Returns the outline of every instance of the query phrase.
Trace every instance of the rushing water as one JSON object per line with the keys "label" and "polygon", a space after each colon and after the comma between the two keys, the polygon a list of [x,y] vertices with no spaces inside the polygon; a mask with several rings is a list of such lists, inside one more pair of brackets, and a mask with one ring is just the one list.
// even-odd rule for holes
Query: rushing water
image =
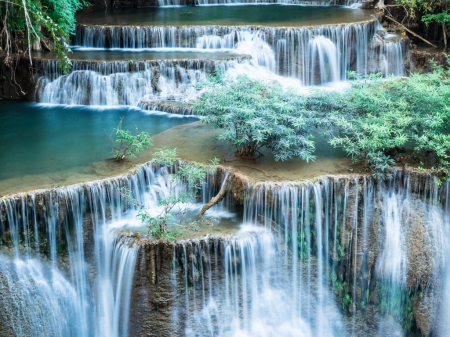
{"label": "rushing water", "polygon": [[325,85],[345,81],[349,70],[363,74],[380,72],[385,75],[403,76],[408,59],[408,45],[401,39],[384,39],[384,29],[370,16],[368,11],[334,6],[288,6],[271,4],[258,6],[251,5],[154,8],[114,11],[84,11],[77,14],[78,22],[72,42],[75,51],[72,71],[64,76],[58,68],[57,62],[49,59],[37,60],[35,66],[38,83],[35,97],[38,102],[77,105],[128,105],[157,107],[161,101],[187,102],[198,97],[197,83],[206,83],[209,75],[217,70],[235,76],[243,74],[261,79],[279,82],[285,86]]}
{"label": "rushing water", "polygon": [[[174,268],[174,277],[183,280],[186,296],[185,305],[187,314],[185,329],[185,336],[402,336],[409,333],[409,319],[420,317],[420,310],[411,308],[423,306],[430,325],[419,318],[417,323],[426,335],[434,325],[435,331],[447,331],[448,323],[436,318],[448,313],[447,304],[440,304],[440,297],[449,293],[443,266],[448,265],[445,247],[448,243],[449,212],[445,205],[447,186],[440,192],[432,178],[420,184],[409,177],[398,174],[387,184],[376,185],[370,180],[327,178],[314,183],[296,184],[256,184],[250,188],[245,209],[246,223],[261,225],[243,226],[240,238],[218,243],[214,241],[194,249],[190,243],[176,253],[182,267],[180,271]],[[199,257],[193,261],[192,253]]]}
{"label": "rushing water", "polygon": [[[448,312],[448,305],[438,300],[449,292],[446,280],[448,233],[448,182],[439,188],[436,179],[431,177],[421,179],[396,173],[390,182],[377,184],[364,177],[325,177],[313,183],[255,183],[247,187],[244,209],[244,224],[236,235],[219,241],[205,238],[202,244],[191,241],[175,245],[173,271],[174,294],[172,320],[174,334],[210,336],[366,336],[404,335],[409,329],[402,312],[413,309],[415,318],[421,306],[427,308],[423,315],[429,315],[430,327],[440,337],[448,329],[447,320],[436,319]],[[59,189],[44,198],[38,192],[1,200],[0,234],[6,253],[0,258],[0,304],[10,316],[3,327],[5,334],[12,330],[15,336],[35,335],[44,329],[49,335],[94,336],[126,336],[129,328],[127,316],[137,314],[128,310],[136,304],[130,302],[134,267],[137,262],[139,246],[133,243],[133,235],[117,236],[117,232],[125,228],[136,233],[142,226],[135,216],[137,212],[124,202],[117,187],[126,185],[137,200],[158,212],[157,200],[171,193],[171,183],[165,174],[149,165],[139,168],[135,174],[123,178]],[[216,193],[213,175],[202,193],[205,202]],[[214,213],[229,216],[231,201],[228,197]],[[426,330],[426,324],[418,320],[418,328]],[[135,322],[145,318],[133,317]]]}
{"label": "rushing water", "polygon": [[[209,238],[173,244],[172,272],[173,298],[169,301],[172,335],[197,336],[399,336],[411,332],[447,336],[450,306],[449,223],[449,183],[439,184],[435,177],[419,179],[397,172],[389,182],[379,184],[366,177],[325,177],[310,183],[255,183],[245,187],[244,223],[236,234],[220,240]],[[3,101],[0,118],[5,128],[2,141],[0,180],[85,165],[108,157],[109,142],[103,130],[112,130],[124,114],[125,129],[135,127],[153,134],[192,120],[147,115],[117,105],[161,108],[167,101],[172,112],[191,113],[181,102],[199,95],[195,85],[204,82],[215,69],[234,75],[245,74],[299,87],[345,81],[347,71],[404,75],[408,52],[405,41],[383,38],[383,28],[362,11],[340,7],[266,6],[242,5],[157,8],[134,11],[81,13],[73,40],[76,51],[72,72],[64,76],[51,58],[34,62],[38,79],[37,101],[73,105],[96,105],[104,108],[68,107]],[[121,178],[55,189],[44,196],[38,191],[0,199],[0,235],[2,250],[0,257],[0,334],[18,336],[70,336],[123,337],[136,330],[135,321],[148,322],[131,298],[135,285],[133,277],[143,252],[138,239],[146,230],[136,218],[137,209],[125,201],[118,188],[125,185],[137,201],[149,207],[155,216],[162,209],[157,201],[173,192],[167,172],[149,164]],[[231,211],[232,201],[229,193],[223,202],[208,212],[230,220],[223,223],[219,233],[234,231],[238,217]],[[216,182],[229,179],[229,175],[211,176],[201,192],[203,204],[217,192]],[[197,2],[197,4],[233,4],[233,0]],[[161,1],[160,5],[178,5],[177,0]],[[360,1],[344,1],[349,6]]]}
{"label": "rushing water", "polygon": [[[38,193],[26,194],[2,200],[0,206],[5,213],[0,220],[0,236],[7,253],[0,257],[0,306],[4,315],[0,334],[18,336],[127,336],[131,289],[138,248],[130,238],[117,236],[118,232],[126,228],[130,231],[145,231],[144,226],[136,217],[136,210],[124,201],[119,186],[126,186],[137,200],[154,212],[158,210],[157,202],[171,193],[182,193],[184,185],[177,185],[174,189],[166,171],[147,165],[139,168],[134,176],[63,188],[46,197]],[[211,211],[224,217],[233,217],[227,205],[220,205]],[[208,198],[215,193],[213,188],[204,187],[203,198]],[[216,180],[214,175],[209,179]]]}
{"label": "rushing water", "polygon": [[[78,25],[75,42],[79,47],[104,52],[105,47],[117,50],[151,50],[156,47],[159,51],[174,52],[189,51],[193,52],[206,51],[202,59],[157,61],[105,61],[99,62],[75,60],[72,73],[63,76],[57,69],[57,61],[42,61],[37,65],[39,80],[36,95],[37,100],[48,103],[100,105],[139,105],[141,100],[157,102],[163,100],[188,101],[199,95],[194,85],[206,82],[208,75],[217,70],[235,75],[244,74],[254,77],[277,81],[286,86],[318,85],[342,81],[347,78],[347,71],[353,70],[361,74],[377,72],[401,76],[405,74],[404,65],[408,47],[404,41],[384,41],[377,32],[383,29],[376,21],[362,23],[306,28],[276,28],[245,26],[141,26],[90,26]],[[231,56],[224,60],[207,60],[211,52],[215,53],[231,52],[244,57]]]}

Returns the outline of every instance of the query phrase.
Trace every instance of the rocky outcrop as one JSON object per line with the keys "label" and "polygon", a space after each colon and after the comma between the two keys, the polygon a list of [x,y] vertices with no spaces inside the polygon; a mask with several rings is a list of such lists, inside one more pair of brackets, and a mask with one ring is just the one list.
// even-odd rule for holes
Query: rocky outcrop
{"label": "rocky outcrop", "polygon": [[[177,336],[183,336],[186,326],[189,306],[201,307],[202,298],[198,295],[197,302],[186,306],[186,293],[192,291],[209,292],[208,281],[215,282],[221,278],[222,272],[211,274],[213,279],[207,281],[202,272],[208,268],[222,270],[222,246],[227,237],[206,237],[201,239],[188,241],[182,241],[174,243],[158,241],[143,240],[139,242],[140,248],[131,297],[129,335],[138,337]],[[174,310],[178,319],[174,320]],[[218,267],[214,264],[219,262]],[[215,255],[215,259],[210,258]]]}
{"label": "rocky outcrop", "polygon": [[435,52],[425,51],[418,49],[411,51],[411,62],[413,66],[412,68],[412,72],[424,74],[425,73],[429,73],[433,71],[433,65],[429,62],[432,61],[437,65],[440,66],[449,66],[448,61],[446,55],[442,52]]}

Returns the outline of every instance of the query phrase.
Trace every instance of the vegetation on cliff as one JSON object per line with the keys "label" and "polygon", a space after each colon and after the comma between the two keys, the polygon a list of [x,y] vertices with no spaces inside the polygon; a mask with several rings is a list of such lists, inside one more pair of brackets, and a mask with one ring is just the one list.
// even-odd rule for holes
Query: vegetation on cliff
{"label": "vegetation on cliff", "polygon": [[[161,172],[165,179],[163,186],[159,192],[159,196],[157,204],[149,207],[139,203],[132,195],[128,188],[121,188],[120,191],[126,202],[135,206],[138,210],[137,217],[141,219],[143,223],[147,224],[149,234],[158,239],[162,239],[172,241],[183,234],[183,230],[187,228],[196,231],[202,220],[193,220],[186,215],[190,208],[197,200],[203,185],[206,179],[207,174],[212,174],[216,170],[219,160],[215,157],[209,165],[195,162],[178,162],[176,149],[164,149],[159,149],[159,150],[153,154],[153,162],[160,166]],[[215,220],[209,220],[211,223]]]}
{"label": "vegetation on cliff", "polygon": [[[70,61],[67,55],[70,50],[66,41],[71,33],[73,35],[75,24],[75,14],[78,9],[85,5],[85,0],[79,0],[0,0],[0,15],[1,19],[0,28],[0,46],[4,51],[6,55],[5,61],[7,64],[13,61],[13,55],[28,51],[30,58],[32,45],[43,43],[47,48],[56,52],[60,61],[60,67],[65,71],[69,70],[71,65]],[[51,44],[46,42],[45,36],[50,38]],[[24,45],[19,44],[23,39]]]}
{"label": "vegetation on cliff", "polygon": [[[449,5],[450,1],[448,0],[395,0],[391,1],[387,0],[379,0],[375,8],[382,10],[391,19],[398,18],[396,19],[402,22],[409,21],[411,20],[416,23],[421,21],[427,25],[433,23],[440,24],[442,31],[442,39],[445,45],[447,45],[447,37],[449,33],[447,25],[450,21]],[[418,30],[416,37],[423,38]],[[396,23],[402,25],[398,21],[392,20]],[[416,27],[410,27],[417,31]]]}

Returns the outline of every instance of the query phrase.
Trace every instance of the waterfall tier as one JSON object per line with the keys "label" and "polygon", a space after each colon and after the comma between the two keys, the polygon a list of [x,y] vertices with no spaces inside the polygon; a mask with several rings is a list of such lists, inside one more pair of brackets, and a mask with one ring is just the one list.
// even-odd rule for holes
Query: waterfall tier
{"label": "waterfall tier", "polygon": [[40,102],[66,104],[137,105],[141,99],[153,101],[189,99],[197,97],[194,87],[197,83],[205,83],[208,74],[217,69],[226,72],[261,76],[284,83],[287,77],[298,79],[304,85],[323,84],[345,80],[350,69],[362,74],[378,72],[403,76],[409,53],[405,40],[386,41],[376,32],[382,29],[376,21],[343,25],[295,28],[277,28],[242,26],[195,26],[177,27],[173,26],[123,27],[88,26],[78,25],[75,43],[85,48],[123,48],[132,49],[159,48],[163,50],[202,50],[206,52],[232,52],[250,57],[231,57],[227,60],[183,61],[170,62],[140,61],[101,62],[75,61],[73,70],[68,76],[61,76],[54,63],[47,62],[45,75],[39,78],[37,98]]}
{"label": "waterfall tier", "polygon": [[180,104],[176,102],[157,102],[145,100],[141,100],[138,105],[139,108],[146,111],[157,111],[172,114],[187,116],[191,116],[195,115],[194,112],[190,106],[186,104]]}
{"label": "waterfall tier", "polygon": [[[445,316],[449,306],[439,300],[447,293],[446,275],[449,269],[446,260],[448,243],[449,183],[438,184],[434,177],[396,173],[391,181],[380,185],[365,177],[324,177],[315,182],[293,183],[257,183],[248,185],[232,174],[231,195],[244,202],[244,222],[253,226],[244,226],[235,237],[216,237],[170,244],[138,239],[132,235],[116,236],[115,229],[134,222],[123,213],[128,207],[117,187],[128,186],[137,200],[145,201],[165,184],[152,165],[139,167],[134,175],[49,191],[22,194],[4,198],[0,203],[1,212],[0,229],[3,245],[16,262],[3,255],[0,265],[0,287],[2,312],[19,314],[25,317],[26,327],[3,316],[3,334],[13,331],[18,335],[38,332],[41,327],[32,322],[53,325],[51,316],[36,317],[24,312],[30,292],[35,292],[44,299],[38,304],[54,306],[50,294],[60,296],[57,303],[65,303],[60,315],[70,315],[70,323],[62,318],[54,329],[70,335],[87,336],[89,331],[98,331],[95,336],[127,336],[127,331],[136,336],[144,330],[176,335],[219,334],[226,331],[260,336],[262,330],[277,336],[307,335],[364,335],[405,334],[412,319],[422,332],[444,336],[448,325]],[[213,195],[226,175],[211,176],[203,195],[206,202]],[[58,295],[58,286],[71,291]],[[39,287],[33,287],[39,274]],[[24,279],[29,280],[26,286],[19,283]],[[89,313],[100,304],[95,315]],[[404,317],[405,307],[412,313]],[[54,310],[40,310],[51,315]],[[129,324],[125,317],[132,312]],[[25,261],[30,267],[22,268]],[[57,270],[67,270],[59,275]],[[384,303],[381,309],[376,303]]]}
{"label": "waterfall tier", "polygon": [[[253,183],[247,188],[244,220],[259,227],[244,226],[238,235],[231,238],[212,237],[194,241],[179,242],[170,247],[143,242],[141,260],[135,274],[137,286],[133,291],[133,308],[139,317],[130,327],[134,334],[138,335],[153,328],[156,334],[166,331],[171,321],[171,334],[187,336],[237,334],[247,336],[385,336],[407,335],[414,324],[425,335],[433,331],[440,336],[449,327],[439,319],[447,314],[447,305],[442,305],[440,298],[446,294],[446,263],[449,219],[448,186],[439,188],[434,178],[397,173],[387,184],[377,184],[363,177],[329,177],[320,179],[316,182],[294,183]],[[157,319],[156,312],[148,309],[153,305],[160,306],[172,319]],[[163,294],[154,301],[158,288]]]}
{"label": "waterfall tier", "polygon": [[138,105],[141,99],[157,101],[162,100],[179,100],[196,94],[195,84],[206,82],[207,76],[217,70],[224,72],[237,65],[249,62],[249,57],[233,57],[223,60],[192,60],[134,61],[73,61],[73,70],[67,75],[62,75],[58,66],[58,62],[41,60],[37,62],[37,74],[46,74],[39,77],[36,98],[39,102],[78,105],[104,105],[108,106],[127,105]]}
{"label": "waterfall tier", "polygon": [[[125,228],[135,232],[144,226],[136,217],[136,210],[124,198],[121,186],[129,189],[136,200],[154,210],[159,200],[168,195],[170,182],[168,175],[155,166],[149,164],[137,168],[136,173],[117,178],[63,188],[19,194],[3,198],[0,202],[0,239],[2,251],[0,256],[0,316],[2,320],[0,336],[35,336],[40,335],[81,337],[86,336],[126,336],[128,332],[128,319],[133,276],[139,247],[131,236],[117,234]],[[208,183],[202,190],[203,198],[208,199],[216,193],[215,181],[223,181],[223,177],[213,174],[208,177]],[[176,193],[183,193],[183,185],[176,188]]]}

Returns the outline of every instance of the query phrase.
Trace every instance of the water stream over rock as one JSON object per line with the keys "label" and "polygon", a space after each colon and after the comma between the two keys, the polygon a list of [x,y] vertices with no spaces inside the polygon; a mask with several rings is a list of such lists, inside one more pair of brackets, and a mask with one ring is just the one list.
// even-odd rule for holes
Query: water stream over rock
{"label": "water stream over rock", "polygon": [[448,327],[443,315],[449,310],[442,300],[449,292],[446,280],[449,213],[448,202],[449,183],[438,185],[435,177],[397,172],[392,180],[384,184],[378,184],[364,176],[322,177],[315,182],[293,183],[248,183],[239,176],[222,173],[209,177],[203,193],[204,202],[216,193],[222,179],[231,179],[230,192],[221,207],[227,213],[234,201],[244,201],[243,225],[230,236],[215,236],[174,243],[157,242],[141,237],[134,210],[127,205],[117,188],[126,185],[136,198],[150,206],[167,192],[166,175],[150,164],[141,166],[135,174],[84,185],[10,196],[0,202],[2,250],[0,279],[2,334],[18,336],[35,335],[44,328],[48,335],[87,336],[138,336],[151,331],[156,335],[247,336],[385,336],[403,335],[416,331],[443,336]]}
{"label": "water stream over rock", "polygon": [[[269,12],[262,12],[257,25],[243,24],[236,25],[226,16],[229,11],[233,11],[235,7],[225,6],[217,13],[208,7],[205,13],[196,14],[183,25],[183,20],[198,12],[180,8],[166,8],[149,14],[156,15],[151,25],[147,21],[135,24],[131,16],[126,15],[121,19],[121,14],[107,14],[103,20],[114,24],[97,25],[88,14],[80,15],[73,43],[78,55],[83,52],[92,55],[88,61],[86,56],[74,60],[72,73],[63,76],[57,66],[57,61],[47,60],[37,61],[36,72],[37,83],[36,100],[43,103],[102,105],[123,105],[142,106],[142,101],[147,102],[146,106],[157,106],[161,101],[188,102],[198,95],[197,84],[206,83],[207,77],[216,70],[236,76],[241,74],[279,82],[286,86],[297,87],[338,83],[347,79],[347,72],[351,70],[363,74],[379,72],[386,75],[404,76],[409,65],[409,51],[407,42],[402,39],[384,39],[385,31],[374,18],[360,22],[303,27],[288,18],[274,22]],[[119,60],[95,60],[95,55],[106,55],[113,52],[120,53]],[[269,5],[275,13],[285,10],[287,6]],[[159,51],[165,59],[159,61],[154,59]],[[217,59],[216,53],[223,54],[223,59]],[[206,16],[210,11],[213,18]],[[318,13],[321,7],[316,7]]]}
{"label": "water stream over rock", "polygon": [[[207,212],[207,217],[221,217],[220,225],[202,228],[175,242],[157,241],[147,235],[147,227],[136,217],[138,208],[124,197],[122,188],[126,187],[138,203],[145,205],[155,214],[160,210],[159,200],[170,194],[169,169],[148,162],[123,176],[88,183],[5,196],[0,201],[0,336],[71,336],[75,337],[176,336],[417,336],[446,336],[450,330],[448,319],[450,312],[450,228],[450,183],[422,173],[395,171],[392,180],[377,183],[366,175],[324,176],[309,181],[252,182],[237,170],[222,167],[207,177],[199,199],[187,217],[191,219],[227,180],[228,190],[223,201]],[[78,55],[69,74],[62,74],[51,54],[33,60],[37,87],[35,98],[38,102],[64,105],[137,106],[144,110],[156,110],[179,114],[193,114],[188,103],[200,93],[197,84],[206,83],[208,76],[218,70],[233,76],[243,74],[303,89],[310,86],[341,85],[350,70],[363,74],[380,72],[384,75],[404,76],[409,68],[409,48],[406,39],[388,38],[376,19],[302,25],[286,14],[286,21],[256,15],[255,23],[223,14],[251,11],[257,1],[239,1],[240,6],[199,6],[195,8],[160,8],[144,22],[128,21],[127,13],[105,14],[105,19],[125,21],[94,24],[88,14],[80,14],[72,44]],[[310,5],[316,1],[270,1],[261,13],[298,11],[301,6],[279,6],[283,4]],[[192,5],[237,5],[233,0],[200,0]],[[322,2],[327,5],[361,6],[362,0],[333,1]],[[159,0],[159,6],[177,6],[185,3],[177,0]],[[210,19],[189,17],[199,8]],[[181,193],[186,188],[180,185],[175,193]]]}

